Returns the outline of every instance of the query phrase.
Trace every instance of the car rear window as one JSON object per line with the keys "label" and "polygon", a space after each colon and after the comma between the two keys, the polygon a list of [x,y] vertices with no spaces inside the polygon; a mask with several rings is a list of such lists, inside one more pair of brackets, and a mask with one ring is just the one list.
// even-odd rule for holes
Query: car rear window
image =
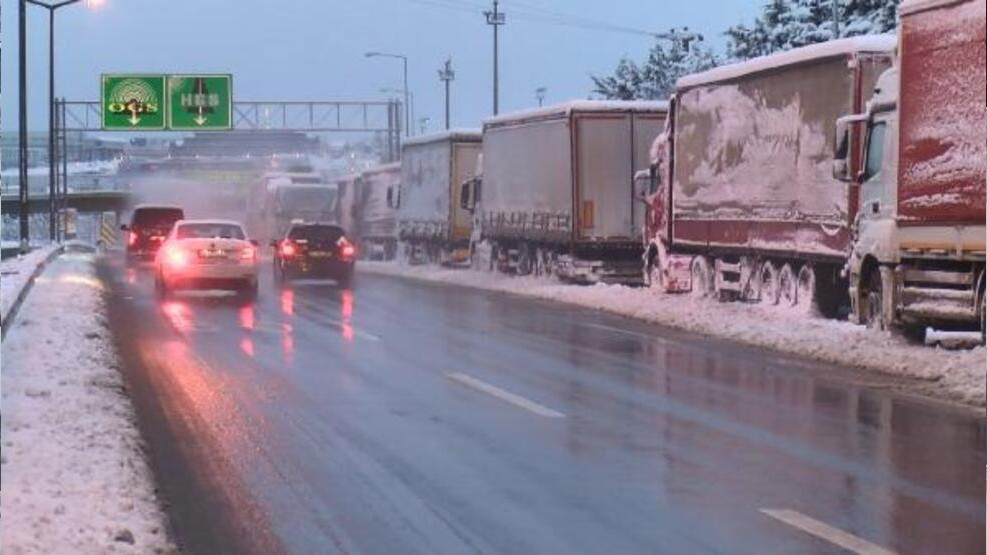
{"label": "car rear window", "polygon": [[133,213],[131,221],[133,226],[146,227],[171,227],[175,222],[184,218],[184,214],[182,210],[178,208],[138,208]]}
{"label": "car rear window", "polygon": [[296,226],[291,229],[288,234],[288,238],[295,240],[301,239],[316,242],[328,241],[331,242],[336,241],[345,234],[340,227],[328,225],[305,225],[301,226]]}
{"label": "car rear window", "polygon": [[191,239],[202,238],[209,239],[213,238],[232,239],[245,239],[245,235],[242,228],[238,225],[234,224],[218,223],[189,223],[180,225],[176,233],[178,239]]}

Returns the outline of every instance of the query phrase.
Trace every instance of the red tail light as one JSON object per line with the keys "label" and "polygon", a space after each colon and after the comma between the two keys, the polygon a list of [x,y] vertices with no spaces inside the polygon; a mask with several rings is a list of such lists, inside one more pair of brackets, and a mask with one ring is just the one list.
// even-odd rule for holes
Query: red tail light
{"label": "red tail light", "polygon": [[128,235],[127,241],[129,246],[135,246],[139,239],[138,234],[134,231],[130,231]]}
{"label": "red tail light", "polygon": [[340,256],[345,259],[351,259],[355,257],[356,253],[356,247],[344,237],[341,237],[337,243],[339,247],[340,252]]}
{"label": "red tail light", "polygon": [[256,249],[250,246],[243,248],[240,252],[240,259],[243,261],[253,261],[256,257]]}
{"label": "red tail light", "polygon": [[283,241],[280,246],[280,254],[285,257],[292,257],[297,253],[297,249],[293,243],[289,241]]}
{"label": "red tail light", "polygon": [[189,256],[187,252],[179,246],[172,245],[168,247],[164,253],[164,260],[166,264],[172,268],[181,268],[186,266],[189,260]]}

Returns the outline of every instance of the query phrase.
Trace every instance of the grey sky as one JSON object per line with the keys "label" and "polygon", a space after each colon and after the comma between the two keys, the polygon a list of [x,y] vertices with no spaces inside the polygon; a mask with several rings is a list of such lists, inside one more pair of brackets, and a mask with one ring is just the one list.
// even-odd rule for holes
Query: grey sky
{"label": "grey sky", "polygon": [[[437,71],[447,55],[452,55],[457,76],[453,86],[453,126],[476,126],[491,110],[491,33],[481,13],[485,0],[107,0],[97,11],[80,4],[59,10],[56,18],[57,94],[72,99],[98,99],[99,73],[117,71],[152,72],[232,72],[237,100],[312,100],[382,98],[380,87],[401,87],[400,61],[363,58],[368,49],[404,53],[410,58],[410,87],[417,97],[417,114],[431,116],[433,131],[441,126],[443,95]],[[587,97],[591,90],[590,74],[608,73],[623,54],[640,60],[652,43],[648,37],[550,24],[521,17],[554,11],[626,27],[661,30],[685,25],[706,35],[708,44],[723,49],[722,31],[736,21],[753,19],[762,0],[695,0],[687,1],[631,0],[504,0],[508,24],[501,28],[501,111],[534,106],[536,86],[548,87],[547,102]],[[47,115],[47,11],[29,7],[30,129],[44,129]],[[2,53],[2,129],[16,130],[17,86],[17,1],[1,0],[5,48]]]}

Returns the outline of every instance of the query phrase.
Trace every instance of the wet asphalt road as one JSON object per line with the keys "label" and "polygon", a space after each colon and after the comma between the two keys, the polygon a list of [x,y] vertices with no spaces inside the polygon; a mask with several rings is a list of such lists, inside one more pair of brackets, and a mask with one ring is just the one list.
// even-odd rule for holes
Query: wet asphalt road
{"label": "wet asphalt road", "polygon": [[908,400],[882,389],[877,377],[855,386],[848,373],[577,308],[466,289],[360,274],[352,291],[326,283],[304,283],[279,291],[264,271],[259,302],[244,307],[231,299],[199,296],[157,303],[149,273],[126,269],[109,257],[99,267],[109,286],[110,315],[155,472],[179,542],[190,552],[395,553],[841,553],[840,542],[863,540],[856,550],[878,546],[901,553],[984,553],[985,427],[983,413]]}

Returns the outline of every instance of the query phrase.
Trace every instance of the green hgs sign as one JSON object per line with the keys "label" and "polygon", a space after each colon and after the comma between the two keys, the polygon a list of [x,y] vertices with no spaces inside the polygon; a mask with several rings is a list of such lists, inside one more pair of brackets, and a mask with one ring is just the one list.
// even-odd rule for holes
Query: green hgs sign
{"label": "green hgs sign", "polygon": [[153,130],[228,130],[232,128],[232,95],[230,75],[183,75],[139,74],[117,75],[102,75],[102,127],[106,130],[148,131]]}
{"label": "green hgs sign", "polygon": [[167,80],[169,103],[169,128],[175,130],[229,130],[232,126],[231,75],[170,75]]}
{"label": "green hgs sign", "polygon": [[163,130],[166,126],[166,114],[165,77],[161,75],[102,75],[102,127],[106,130]]}

